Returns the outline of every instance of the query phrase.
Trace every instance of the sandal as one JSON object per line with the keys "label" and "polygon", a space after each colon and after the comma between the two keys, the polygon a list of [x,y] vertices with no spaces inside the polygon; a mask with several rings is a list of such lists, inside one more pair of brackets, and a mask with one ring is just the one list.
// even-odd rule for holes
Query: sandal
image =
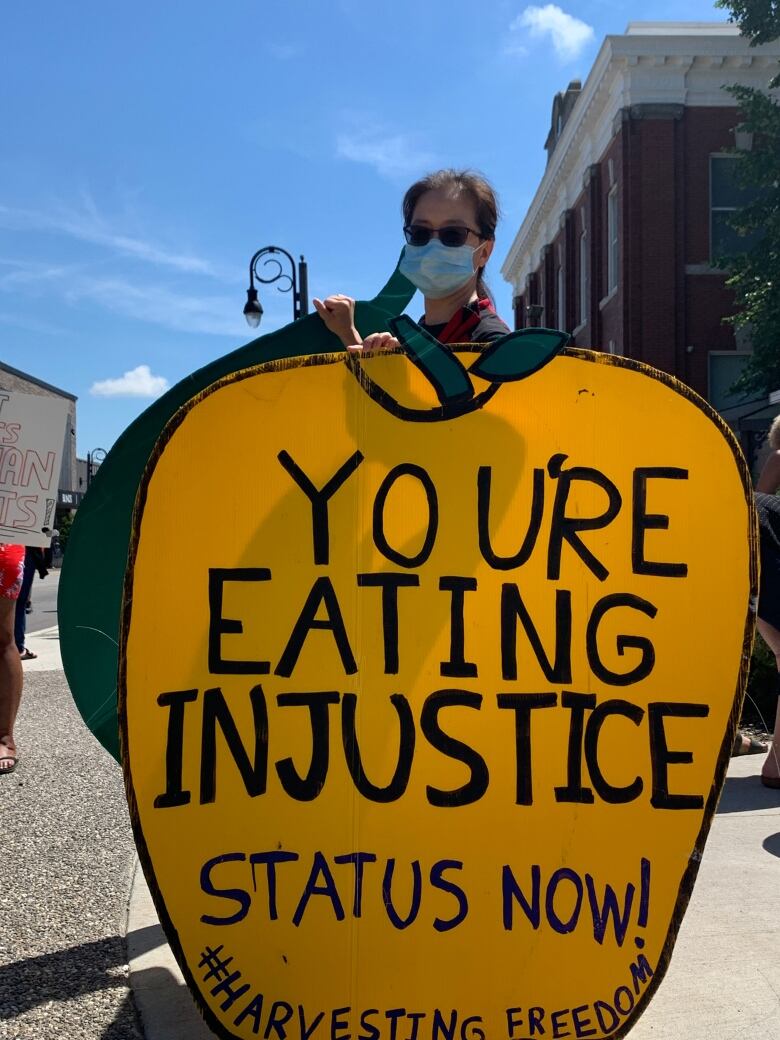
{"label": "sandal", "polygon": [[20,659],[24,661],[25,660],[36,659],[38,655],[29,650],[30,649],[25,648],[20,654]]}
{"label": "sandal", "polygon": [[[18,756],[14,754],[0,755],[0,776],[11,773],[15,770],[18,760]],[[10,766],[2,766],[6,762],[10,762]]]}
{"label": "sandal", "polygon": [[[18,760],[18,754],[15,746],[7,737],[0,740],[0,751],[5,752],[4,754],[0,754],[0,775],[12,773],[16,767]],[[3,765],[3,763],[10,763],[10,765]]]}
{"label": "sandal", "polygon": [[768,746],[756,739],[747,735],[740,730],[736,732],[732,753],[732,757],[736,757],[744,755],[761,754],[765,754],[768,750]]}

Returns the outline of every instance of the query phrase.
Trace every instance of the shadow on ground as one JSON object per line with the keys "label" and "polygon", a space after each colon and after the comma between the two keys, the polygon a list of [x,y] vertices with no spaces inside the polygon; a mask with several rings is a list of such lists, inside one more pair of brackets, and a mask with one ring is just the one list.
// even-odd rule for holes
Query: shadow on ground
{"label": "shadow on ground", "polygon": [[718,814],[754,811],[776,808],[780,810],[780,791],[765,788],[757,775],[742,777],[727,777],[717,810]]}

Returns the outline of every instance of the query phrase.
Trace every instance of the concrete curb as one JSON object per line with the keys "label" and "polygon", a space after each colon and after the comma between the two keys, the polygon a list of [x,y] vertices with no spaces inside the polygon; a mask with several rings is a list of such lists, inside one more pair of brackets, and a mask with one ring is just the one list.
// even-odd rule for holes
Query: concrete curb
{"label": "concrete curb", "polygon": [[146,1040],[212,1040],[214,1034],[206,1027],[188,990],[159,922],[140,862],[136,861],[130,892],[126,933],[130,983]]}
{"label": "concrete curb", "polygon": [[[712,826],[693,896],[678,937],[672,961],[656,996],[631,1033],[631,1040],[699,1040],[776,1040],[780,1035],[780,919],[776,901],[780,888],[780,792],[761,787],[758,777],[764,756],[732,758],[720,805]],[[187,989],[160,926],[143,872],[138,864],[133,878],[128,925],[130,980],[148,1040],[206,1040],[214,1036],[205,1025]]]}

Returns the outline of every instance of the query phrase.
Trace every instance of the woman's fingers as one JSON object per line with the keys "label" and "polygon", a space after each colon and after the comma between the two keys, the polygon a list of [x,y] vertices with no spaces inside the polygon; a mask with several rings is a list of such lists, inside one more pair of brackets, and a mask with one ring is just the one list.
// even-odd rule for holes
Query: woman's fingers
{"label": "woman's fingers", "polygon": [[375,350],[379,348],[396,347],[400,346],[399,341],[389,332],[372,333],[363,339],[363,347],[364,351],[368,351]]}

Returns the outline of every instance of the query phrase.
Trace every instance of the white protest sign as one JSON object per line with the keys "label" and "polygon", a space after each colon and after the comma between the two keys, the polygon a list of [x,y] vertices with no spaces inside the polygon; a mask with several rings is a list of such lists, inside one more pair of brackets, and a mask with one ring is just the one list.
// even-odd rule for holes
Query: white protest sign
{"label": "white protest sign", "polygon": [[0,391],[0,543],[13,543],[34,546],[48,546],[54,523],[68,403],[57,398]]}

